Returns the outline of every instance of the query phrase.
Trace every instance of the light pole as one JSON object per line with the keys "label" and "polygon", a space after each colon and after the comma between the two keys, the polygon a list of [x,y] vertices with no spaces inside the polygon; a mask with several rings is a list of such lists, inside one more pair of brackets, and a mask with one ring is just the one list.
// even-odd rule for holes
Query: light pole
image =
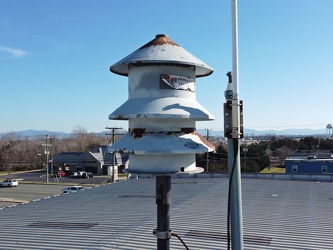
{"label": "light pole", "polygon": [[49,152],[50,154],[49,147],[50,147],[53,145],[48,143],[50,142],[48,141],[49,137],[48,135],[45,135],[45,144],[43,144],[41,145],[45,147],[46,161],[46,183],[50,182],[49,181],[49,169],[48,165],[49,157]]}
{"label": "light pole", "polygon": [[[112,184],[115,180],[115,156],[116,152],[115,150],[111,153],[112,155],[112,167],[111,180]],[[112,130],[112,134],[105,134],[108,135],[112,135],[112,145],[114,145],[115,141],[115,135],[121,135],[119,134],[115,134],[115,130],[122,129],[121,127],[105,127],[105,129],[110,129]]]}

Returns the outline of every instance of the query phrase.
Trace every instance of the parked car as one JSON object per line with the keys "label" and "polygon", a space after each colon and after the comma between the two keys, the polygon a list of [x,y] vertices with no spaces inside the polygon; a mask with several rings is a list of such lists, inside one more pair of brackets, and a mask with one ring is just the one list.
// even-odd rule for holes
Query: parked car
{"label": "parked car", "polygon": [[79,172],[73,172],[70,177],[73,178],[80,178],[80,176]]}
{"label": "parked car", "polygon": [[66,194],[79,191],[84,190],[84,187],[80,186],[70,186],[72,187],[65,188],[61,191],[63,192],[61,193]]}
{"label": "parked car", "polygon": [[71,176],[71,178],[86,178],[84,176],[86,172],[82,171],[77,171],[79,172],[73,172]]}
{"label": "parked car", "polygon": [[73,172],[71,176],[73,178],[92,178],[93,176],[94,175],[90,172],[81,171],[77,172]]}
{"label": "parked car", "polygon": [[61,177],[62,177],[66,176],[66,172],[62,170],[61,170],[54,172],[54,176]]}
{"label": "parked car", "polygon": [[83,172],[82,177],[83,178],[93,178],[93,173],[89,172]]}
{"label": "parked car", "polygon": [[14,179],[6,179],[6,180],[0,183],[2,187],[17,187],[18,185],[18,181]]}

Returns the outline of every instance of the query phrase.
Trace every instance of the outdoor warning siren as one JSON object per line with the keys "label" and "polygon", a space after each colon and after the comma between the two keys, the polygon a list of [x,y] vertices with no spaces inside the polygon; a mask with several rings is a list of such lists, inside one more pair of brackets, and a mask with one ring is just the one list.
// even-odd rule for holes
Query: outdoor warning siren
{"label": "outdoor warning siren", "polygon": [[160,34],[134,52],[110,67],[111,72],[128,77],[128,100],[108,116],[111,120],[129,120],[129,132],[113,145],[109,146],[109,152],[117,151],[129,154],[129,164],[127,172],[132,173],[163,174],[186,173],[196,173],[203,172],[202,168],[196,167],[195,154],[213,151],[215,147],[196,132],[196,121],[205,121],[215,119],[212,115],[196,101],[196,78],[210,75],[214,70],[174,42],[170,40],[168,36]]}

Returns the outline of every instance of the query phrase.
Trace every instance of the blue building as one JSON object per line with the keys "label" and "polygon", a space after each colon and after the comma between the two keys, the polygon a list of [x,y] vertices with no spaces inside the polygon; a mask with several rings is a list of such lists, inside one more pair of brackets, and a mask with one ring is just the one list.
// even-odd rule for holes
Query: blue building
{"label": "blue building", "polygon": [[333,174],[333,159],[331,158],[312,158],[304,159],[298,158],[300,159],[286,159],[285,162],[286,173],[290,173],[309,174]]}

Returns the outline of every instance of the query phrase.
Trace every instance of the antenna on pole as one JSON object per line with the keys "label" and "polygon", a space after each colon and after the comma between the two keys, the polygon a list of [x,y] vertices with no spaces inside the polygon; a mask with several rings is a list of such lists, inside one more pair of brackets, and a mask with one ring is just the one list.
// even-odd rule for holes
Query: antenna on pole
{"label": "antenna on pole", "polygon": [[228,158],[229,180],[228,205],[227,223],[228,249],[232,249],[241,250],[243,249],[243,234],[242,211],[241,182],[240,159],[240,150],[239,139],[243,138],[242,103],[238,98],[238,33],[237,0],[231,0],[232,18],[232,72],[227,72],[228,80],[228,84],[225,93],[226,102],[224,105],[224,134],[228,139]]}

